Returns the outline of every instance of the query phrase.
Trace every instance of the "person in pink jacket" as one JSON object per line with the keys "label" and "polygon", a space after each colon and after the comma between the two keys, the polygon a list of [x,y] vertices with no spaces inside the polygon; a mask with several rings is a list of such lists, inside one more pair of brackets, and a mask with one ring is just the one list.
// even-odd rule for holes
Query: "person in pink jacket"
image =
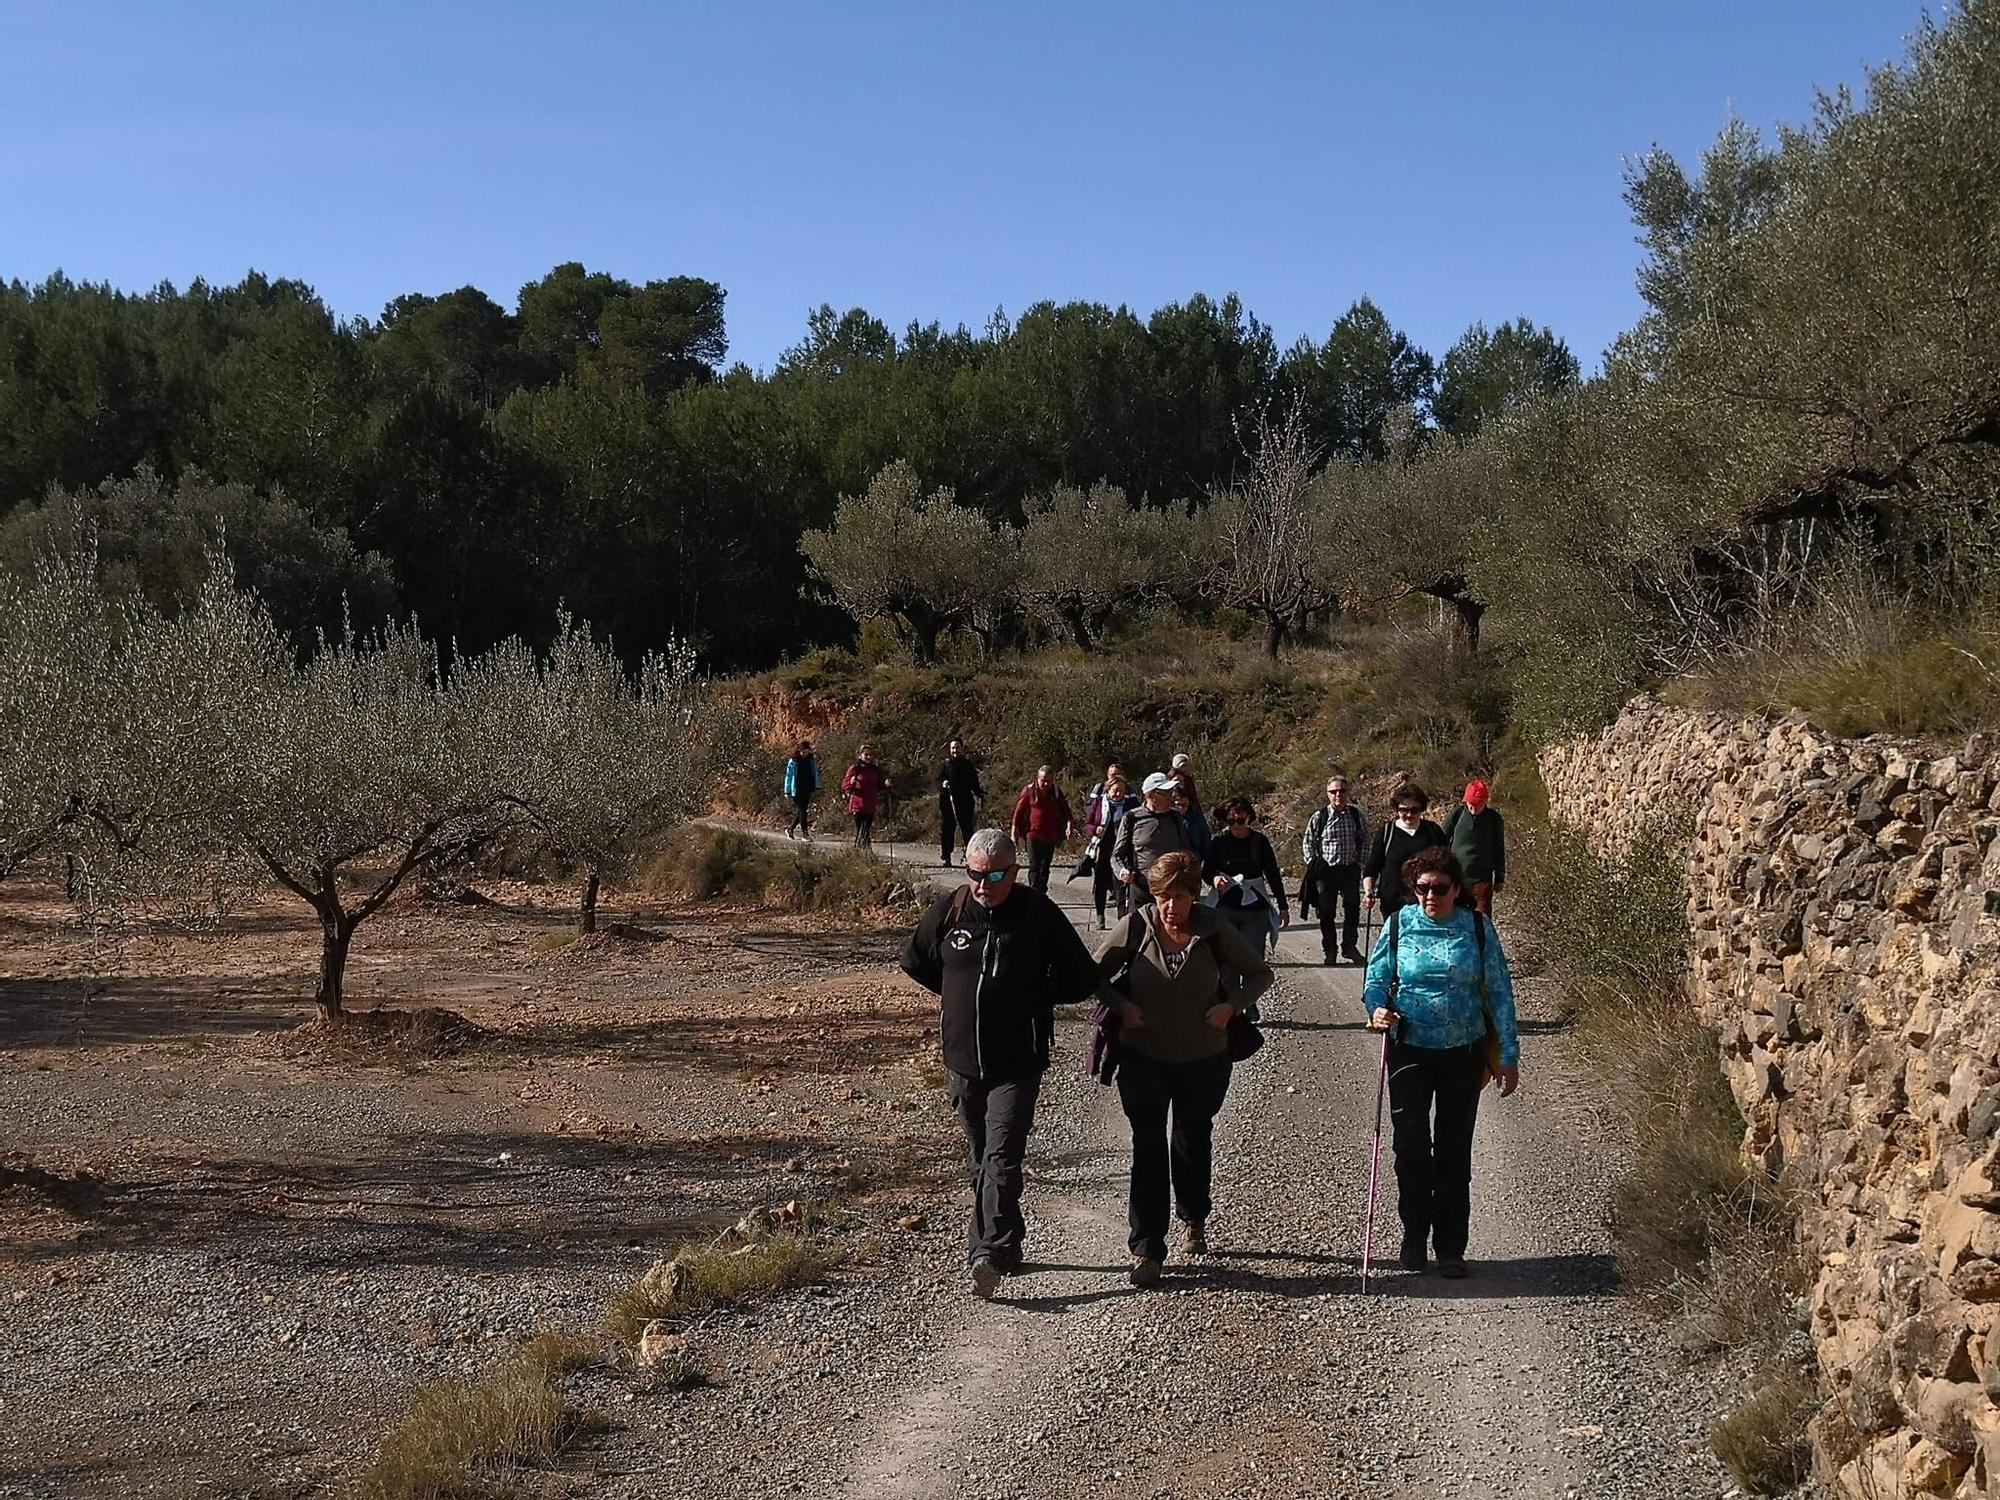
{"label": "person in pink jacket", "polygon": [[1072,835],[1074,819],[1064,793],[1054,783],[1052,767],[1045,765],[1038,769],[1035,779],[1020,794],[1013,814],[1012,831],[1016,844],[1027,843],[1030,854],[1030,878],[1033,889],[1046,894],[1054,852]]}
{"label": "person in pink jacket", "polygon": [[856,761],[847,768],[841,785],[856,826],[857,842],[863,849],[872,849],[872,828],[880,808],[881,799],[890,786],[890,779],[875,762],[870,746],[864,743],[858,748]]}

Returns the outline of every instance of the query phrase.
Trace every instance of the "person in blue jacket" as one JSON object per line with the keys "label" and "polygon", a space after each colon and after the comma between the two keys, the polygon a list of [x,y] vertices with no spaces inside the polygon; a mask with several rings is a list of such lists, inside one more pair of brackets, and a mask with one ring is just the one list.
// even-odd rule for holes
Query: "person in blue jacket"
{"label": "person in blue jacket", "polygon": [[822,785],[818,764],[810,741],[800,741],[786,764],[784,775],[784,795],[792,801],[795,811],[787,829],[788,837],[802,836],[810,840],[811,803]]}
{"label": "person in blue jacket", "polygon": [[1490,1076],[1504,1099],[1519,1085],[1518,1042],[1512,982],[1505,954],[1489,918],[1458,902],[1465,886],[1461,864],[1448,847],[1432,845],[1407,860],[1399,873],[1414,900],[1387,918],[1366,970],[1363,1003],[1374,1027],[1387,1030],[1389,1089],[1404,1268],[1417,1273],[1425,1269],[1427,1243],[1436,1249],[1439,1275],[1456,1278],[1467,1274],[1472,1144],[1479,1095]]}

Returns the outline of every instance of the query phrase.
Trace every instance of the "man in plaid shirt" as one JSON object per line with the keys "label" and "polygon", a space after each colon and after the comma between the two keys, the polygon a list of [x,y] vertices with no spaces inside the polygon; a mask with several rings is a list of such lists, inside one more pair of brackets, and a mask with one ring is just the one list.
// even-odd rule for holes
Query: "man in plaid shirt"
{"label": "man in plaid shirt", "polygon": [[[1364,961],[1356,945],[1360,906],[1361,867],[1367,840],[1365,817],[1351,804],[1347,779],[1336,775],[1326,783],[1327,806],[1316,812],[1303,835],[1302,851],[1319,910],[1324,965],[1332,966],[1343,959],[1351,964]],[[1336,906],[1341,912],[1338,947],[1336,944]]]}

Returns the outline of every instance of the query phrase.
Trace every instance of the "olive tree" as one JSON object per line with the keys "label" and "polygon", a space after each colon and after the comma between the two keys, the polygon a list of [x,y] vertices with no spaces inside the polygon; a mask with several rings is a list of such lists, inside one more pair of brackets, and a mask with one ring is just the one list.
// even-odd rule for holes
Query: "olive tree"
{"label": "olive tree", "polygon": [[1119,609],[1141,600],[1160,586],[1166,561],[1167,518],[1158,511],[1134,506],[1119,486],[1102,482],[1087,489],[1065,484],[1029,501],[1021,534],[1023,566],[1022,596],[1029,611],[1049,624],[1067,631],[1079,647],[1089,652]]}
{"label": "olive tree", "polygon": [[604,880],[626,875],[646,842],[702,808],[718,771],[748,747],[743,717],[718,702],[697,677],[694,649],[681,640],[643,658],[634,673],[588,627],[564,610],[546,654],[510,639],[465,666],[455,689],[479,705],[476,715],[488,739],[501,806],[518,812],[540,844],[582,876],[578,923],[585,934],[596,931],[598,895]]}
{"label": "olive tree", "polygon": [[381,909],[412,874],[467,841],[499,815],[500,789],[491,758],[482,753],[492,734],[480,718],[490,704],[457,689],[441,670],[437,650],[411,623],[322,641],[306,661],[295,661],[256,602],[238,594],[233,606],[217,595],[210,627],[225,646],[210,667],[192,664],[186,690],[204,709],[211,792],[188,787],[187,803],[208,806],[186,836],[212,838],[220,850],[241,854],[313,910],[321,926],[321,961],[315,999],[323,1019],[341,1015],[347,957],[357,927]]}
{"label": "olive tree", "polygon": [[799,543],[820,593],[855,619],[886,618],[921,661],[932,661],[945,630],[974,624],[987,634],[998,606],[1011,596],[1016,580],[1018,548],[978,510],[958,504],[949,488],[925,494],[914,467],[898,460],[878,472],[863,495],[842,497],[830,528],[806,532]]}
{"label": "olive tree", "polygon": [[107,703],[115,699],[110,680],[133,626],[133,611],[108,602],[97,586],[94,554],[80,538],[42,552],[25,578],[0,573],[0,880],[24,863],[59,847],[92,808],[89,766]]}

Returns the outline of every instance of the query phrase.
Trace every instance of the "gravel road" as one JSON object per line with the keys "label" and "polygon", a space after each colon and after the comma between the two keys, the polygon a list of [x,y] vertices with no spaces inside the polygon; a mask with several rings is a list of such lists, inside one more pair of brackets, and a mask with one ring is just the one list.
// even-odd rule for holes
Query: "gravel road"
{"label": "gravel road", "polygon": [[[1488,1094],[1477,1141],[1472,1279],[1457,1284],[1387,1269],[1363,1291],[1359,1280],[1378,1045],[1360,1025],[1360,969],[1319,967],[1317,930],[1301,928],[1279,944],[1280,986],[1265,1003],[1269,1046],[1237,1071],[1217,1132],[1217,1202],[1207,1260],[1171,1259],[1160,1287],[1139,1293],[1125,1283],[1124,1185],[1130,1141],[1113,1092],[1079,1075],[1083,1019],[1065,1024],[1029,1152],[1029,1270],[984,1304],[964,1288],[957,1204],[941,1212],[915,1271],[865,1294],[825,1293],[718,1334],[721,1363],[744,1372],[665,1411],[652,1435],[627,1434],[643,1475],[615,1493],[652,1496],[666,1477],[683,1493],[888,1497],[1262,1496],[1702,1497],[1735,1493],[1702,1440],[1726,1393],[1678,1361],[1615,1293],[1604,1216],[1612,1167],[1577,1057],[1524,993],[1523,1091],[1503,1105]],[[776,1339],[826,1351],[814,1364],[779,1357],[768,1379],[743,1378]],[[1052,893],[1087,926],[1086,889],[1058,881]],[[923,850],[883,845],[878,851],[925,869]],[[1393,1254],[1393,1226],[1376,1237]]]}
{"label": "gravel road", "polygon": [[[1614,1291],[1604,1219],[1615,1163],[1580,1060],[1524,992],[1524,1091],[1484,1110],[1477,1146],[1472,1279],[1456,1284],[1385,1269],[1364,1294],[1358,1273],[1378,1051],[1359,1023],[1359,970],[1319,968],[1316,930],[1285,934],[1262,1054],[1239,1068],[1218,1126],[1213,1253],[1138,1293],[1124,1280],[1127,1131],[1113,1092],[1079,1075],[1085,1018],[1065,1021],[1029,1152],[1029,1270],[983,1304],[965,1286],[955,1127],[911,1056],[927,1027],[920,995],[889,968],[898,934],[708,933],[693,925],[681,956],[519,959],[462,979],[449,1004],[483,986],[478,1015],[566,1016],[563,1062],[531,1051],[406,1078],[391,1070],[303,1075],[254,1045],[137,1041],[122,1062],[39,1040],[0,1079],[0,1130],[31,1148],[112,1139],[117,1214],[74,1254],[30,1241],[0,1256],[8,1293],[0,1319],[0,1497],[343,1494],[418,1380],[488,1368],[523,1335],[595,1328],[608,1296],[682,1236],[870,1165],[878,1184],[850,1236],[863,1253],[824,1285],[704,1321],[692,1334],[709,1385],[683,1394],[647,1391],[615,1371],[579,1374],[576,1393],[610,1419],[607,1430],[521,1486],[532,1497],[1019,1496],[1713,1497],[1732,1493],[1702,1439],[1728,1392],[1682,1363]],[[414,941],[472,944],[481,929],[411,917]],[[494,918],[492,940],[525,945],[518,917]],[[1086,891],[1058,881],[1055,894],[1083,922]],[[937,879],[919,849],[880,849]],[[180,1162],[205,1137],[215,1161]]]}

